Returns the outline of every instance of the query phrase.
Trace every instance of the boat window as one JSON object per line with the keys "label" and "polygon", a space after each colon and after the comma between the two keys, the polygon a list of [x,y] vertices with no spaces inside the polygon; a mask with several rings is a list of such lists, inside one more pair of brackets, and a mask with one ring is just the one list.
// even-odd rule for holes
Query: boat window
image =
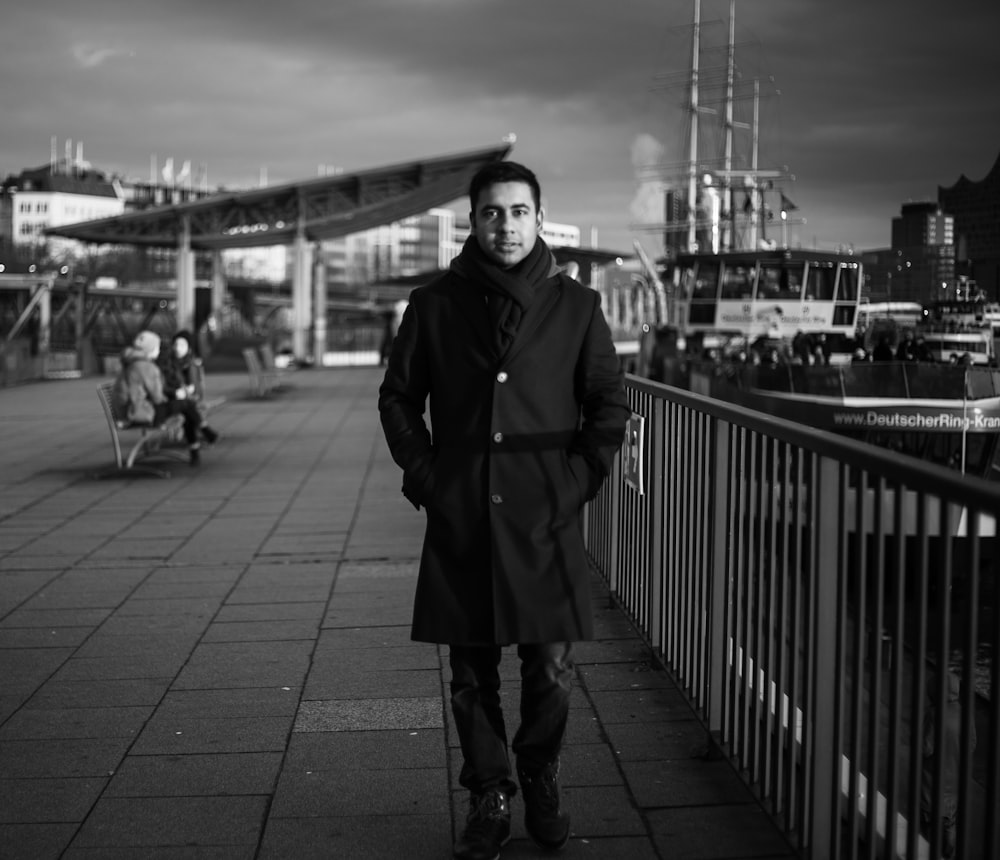
{"label": "boat window", "polygon": [[723,268],[723,279],[721,293],[721,299],[750,299],[752,295],[754,271],[753,265],[735,264],[726,264]]}
{"label": "boat window", "polygon": [[950,353],[954,352],[960,354],[964,352],[984,354],[988,352],[988,344],[982,340],[977,341],[969,339],[962,340],[943,338],[939,338],[932,336],[924,336],[927,344],[930,349],[944,353]]}
{"label": "boat window", "polygon": [[707,301],[692,302],[689,307],[688,314],[688,323],[694,325],[715,325],[716,319],[715,320],[717,304],[714,299],[711,301]]}
{"label": "boat window", "polygon": [[856,302],[860,294],[859,290],[860,284],[858,275],[859,270],[857,265],[841,265],[839,272],[839,281],[837,287],[837,299],[841,302]]}
{"label": "boat window", "polygon": [[800,300],[802,291],[802,265],[795,265],[766,264],[761,267],[758,283],[757,298],[765,300],[779,299],[792,300]]}
{"label": "boat window", "polygon": [[689,279],[686,292],[692,299],[716,299],[718,280],[718,266],[709,264],[699,264],[696,268],[687,270],[686,275]]}
{"label": "boat window", "polygon": [[836,270],[831,264],[825,264],[809,263],[807,271],[805,297],[806,301],[828,301],[833,300]]}
{"label": "boat window", "polygon": [[692,267],[688,267],[681,270],[680,279],[680,295],[686,298],[691,299],[696,282],[695,275],[695,269]]}

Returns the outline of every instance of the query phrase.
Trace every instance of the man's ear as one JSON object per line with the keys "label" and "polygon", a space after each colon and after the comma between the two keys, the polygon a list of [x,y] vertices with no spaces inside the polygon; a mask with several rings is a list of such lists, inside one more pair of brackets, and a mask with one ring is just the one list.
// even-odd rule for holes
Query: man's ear
{"label": "man's ear", "polygon": [[475,215],[474,210],[470,210],[469,217],[470,222],[470,226],[475,229]]}
{"label": "man's ear", "polygon": [[544,209],[540,208],[538,212],[537,219],[537,225],[540,230],[542,226],[544,219],[544,214],[545,216]]}

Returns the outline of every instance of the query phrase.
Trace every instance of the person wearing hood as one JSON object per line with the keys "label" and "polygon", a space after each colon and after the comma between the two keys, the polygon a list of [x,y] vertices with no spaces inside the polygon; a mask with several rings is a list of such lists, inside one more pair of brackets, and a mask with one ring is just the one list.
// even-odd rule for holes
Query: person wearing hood
{"label": "person wearing hood", "polygon": [[[453,854],[465,860],[495,858],[510,837],[510,802],[521,785],[527,833],[543,848],[557,851],[568,841],[570,824],[559,798],[558,772],[574,671],[572,642],[593,638],[589,564],[581,529],[582,506],[597,494],[622,443],[630,412],[619,362],[598,294],[564,274],[540,234],[543,216],[538,179],[526,166],[503,161],[485,165],[469,185],[472,233],[447,273],[412,292],[392,347],[379,393],[380,420],[393,458],[403,471],[402,494],[427,516],[413,612],[412,639],[449,645],[451,705],[464,759],[459,782],[470,792],[469,813]],[[518,782],[513,777],[499,692],[501,648],[514,645],[521,663],[520,725],[511,742]]]}
{"label": "person wearing hood", "polygon": [[203,420],[194,401],[189,399],[168,399],[164,392],[163,376],[156,362],[160,349],[160,337],[152,331],[140,331],[131,345],[124,349],[121,358],[121,368],[114,390],[116,405],[131,423],[158,425],[174,414],[180,414],[184,420],[184,435],[189,448],[191,465],[197,465],[200,461],[200,437],[211,443],[217,440],[217,434]]}

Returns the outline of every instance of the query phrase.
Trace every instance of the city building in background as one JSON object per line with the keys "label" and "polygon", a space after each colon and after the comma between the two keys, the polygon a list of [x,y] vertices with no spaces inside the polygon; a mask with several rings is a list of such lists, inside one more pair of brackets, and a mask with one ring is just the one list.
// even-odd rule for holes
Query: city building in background
{"label": "city building in background", "polygon": [[[54,163],[23,171],[4,180],[0,194],[0,236],[6,249],[20,248],[27,256],[49,242],[44,233],[47,228],[82,221],[116,216],[124,213],[126,208],[124,197],[114,183],[104,174],[93,169],[88,163],[75,159],[62,159]],[[70,240],[52,240],[51,250],[56,254],[73,248],[76,244]]]}
{"label": "city building in background", "polygon": [[954,232],[954,218],[934,202],[904,203],[899,216],[892,219],[891,248],[864,252],[866,279],[866,296],[873,302],[910,302],[927,303],[956,296],[959,283],[956,276],[956,251]]}
{"label": "city building in background", "polygon": [[958,272],[960,276],[966,276],[992,300],[1000,300],[1000,155],[991,170],[982,180],[972,181],[963,175],[951,187],[938,187],[938,201],[944,211],[953,216],[957,250]]}
{"label": "city building in background", "polygon": [[[0,264],[6,271],[26,271],[31,265],[47,267],[93,256],[78,241],[45,235],[47,229],[68,224],[111,217],[152,207],[190,202],[214,194],[206,186],[196,187],[191,176],[190,163],[186,162],[175,175],[171,160],[160,170],[152,170],[149,181],[132,179],[100,170],[84,158],[82,142],[66,141],[65,154],[59,158],[53,138],[49,162],[7,176],[0,184]],[[103,252],[104,258],[115,257],[115,266],[132,279],[153,279],[171,276],[175,253],[170,249],[126,250],[132,257],[125,266],[121,258],[126,249],[106,248]]]}

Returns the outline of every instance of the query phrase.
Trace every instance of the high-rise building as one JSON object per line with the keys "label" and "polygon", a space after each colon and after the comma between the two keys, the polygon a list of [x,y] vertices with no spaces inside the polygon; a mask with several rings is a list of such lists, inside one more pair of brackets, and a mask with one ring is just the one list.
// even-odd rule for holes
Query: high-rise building
{"label": "high-rise building", "polygon": [[938,201],[941,207],[953,217],[959,274],[971,277],[980,289],[992,300],[1000,299],[1000,155],[983,180],[971,181],[963,175],[952,187],[938,187]]}
{"label": "high-rise building", "polygon": [[926,303],[954,295],[957,283],[955,267],[954,219],[933,202],[904,203],[899,216],[892,219],[891,248],[866,252],[864,257],[866,275],[865,296],[873,301],[889,301]]}

